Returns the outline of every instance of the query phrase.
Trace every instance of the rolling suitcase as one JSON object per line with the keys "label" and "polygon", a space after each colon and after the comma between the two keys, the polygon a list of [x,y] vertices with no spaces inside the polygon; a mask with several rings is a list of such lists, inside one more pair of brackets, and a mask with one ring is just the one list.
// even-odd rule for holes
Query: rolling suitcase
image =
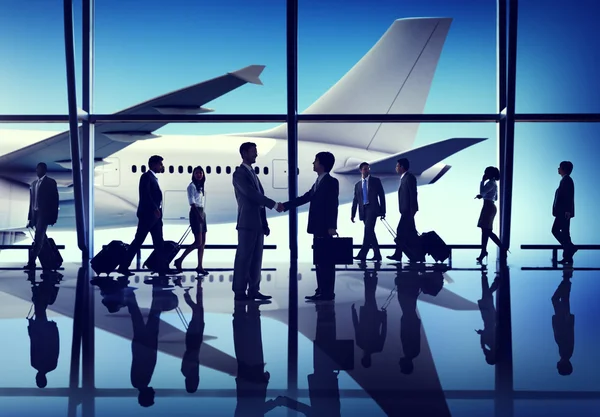
{"label": "rolling suitcase", "polygon": [[118,267],[125,256],[129,247],[129,245],[117,240],[113,240],[96,255],[91,261],[91,266],[95,273],[99,275],[102,273],[108,275]]}
{"label": "rolling suitcase", "polygon": [[424,261],[425,253],[423,246],[422,240],[422,236],[417,234],[414,238],[409,241],[398,241],[397,236],[393,229],[385,219],[381,219],[384,225],[393,238],[395,243],[399,245],[400,250],[405,254],[406,254],[410,261]]}
{"label": "rolling suitcase", "polygon": [[[44,270],[56,270],[60,268],[63,262],[63,259],[59,251],[56,246],[55,241],[51,238],[46,237],[44,243],[38,256],[41,265]],[[29,249],[30,255],[33,248],[34,243],[33,242],[31,248]]]}
{"label": "rolling suitcase", "polygon": [[431,255],[436,262],[443,262],[450,257],[450,249],[437,233],[433,231],[422,233],[421,237],[425,251],[427,254]]}
{"label": "rolling suitcase", "polygon": [[[162,254],[163,260],[166,268],[173,260],[179,251],[182,244],[185,240],[191,231],[191,226],[188,227],[178,242],[170,241],[166,241],[163,243]],[[156,248],[145,261],[142,266],[153,272],[157,272],[161,269],[161,265],[158,264],[159,255]]]}

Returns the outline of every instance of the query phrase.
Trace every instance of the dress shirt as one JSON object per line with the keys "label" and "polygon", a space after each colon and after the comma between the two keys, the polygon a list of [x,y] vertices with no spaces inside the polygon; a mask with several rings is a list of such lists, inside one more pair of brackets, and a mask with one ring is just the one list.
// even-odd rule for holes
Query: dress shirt
{"label": "dress shirt", "polygon": [[204,204],[205,196],[203,191],[198,191],[195,184],[192,181],[187,188],[187,192],[188,200],[189,204],[198,207],[203,208]]}

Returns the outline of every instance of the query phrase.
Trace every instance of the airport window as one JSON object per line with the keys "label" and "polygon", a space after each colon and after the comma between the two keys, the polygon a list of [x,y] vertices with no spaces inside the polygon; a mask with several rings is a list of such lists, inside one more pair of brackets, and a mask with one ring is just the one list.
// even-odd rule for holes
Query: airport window
{"label": "airport window", "polygon": [[221,173],[221,168],[222,167],[218,166],[216,168],[216,173],[219,174]]}
{"label": "airport window", "polygon": [[169,173],[172,173],[170,174],[174,173],[174,168],[173,166],[169,166]]}
{"label": "airport window", "polygon": [[211,173],[211,168],[212,167],[208,166],[206,168],[206,173],[209,174]]}
{"label": "airport window", "polygon": [[268,171],[268,167],[264,167],[263,170],[264,175],[268,175],[269,169]]}
{"label": "airport window", "polygon": [[226,173],[229,174],[231,173],[231,168],[232,167],[228,166],[226,168]]}
{"label": "airport window", "polygon": [[141,172],[144,173],[146,172],[146,167],[147,166],[143,165],[141,167]]}
{"label": "airport window", "polygon": [[184,170],[183,166],[179,166],[178,169],[178,171],[181,175],[184,171]]}
{"label": "airport window", "polygon": [[193,171],[193,170],[192,166],[188,166],[187,169],[187,171],[190,175]]}
{"label": "airport window", "polygon": [[136,165],[132,165],[132,172],[135,173],[137,172],[137,167]]}

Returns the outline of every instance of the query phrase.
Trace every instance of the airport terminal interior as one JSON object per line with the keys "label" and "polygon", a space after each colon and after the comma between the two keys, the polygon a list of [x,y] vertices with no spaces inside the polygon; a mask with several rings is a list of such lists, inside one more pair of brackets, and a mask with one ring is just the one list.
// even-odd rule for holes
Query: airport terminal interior
{"label": "airport terminal interior", "polygon": [[[513,417],[596,416],[600,407],[600,302],[600,242],[597,236],[597,156],[599,151],[600,108],[590,97],[597,88],[579,83],[587,57],[555,71],[557,52],[574,54],[577,32],[593,15],[582,6],[545,3],[544,12],[523,0],[380,1],[380,7],[353,0],[264,2],[269,10],[237,0],[203,9],[191,0],[153,1],[138,7],[115,1],[54,0],[46,2],[0,2],[0,53],[12,58],[0,61],[0,90],[8,91],[0,101],[0,235],[0,416],[87,417],[124,416],[382,416]],[[231,179],[241,162],[238,148],[243,141],[258,144],[254,171],[266,196],[283,203],[310,190],[317,177],[312,167],[316,152],[329,151],[337,158],[330,175],[339,180],[338,234],[352,240],[354,257],[360,257],[364,223],[351,213],[353,200],[361,193],[359,163],[369,162],[372,177],[380,177],[387,204],[386,218],[394,233],[400,218],[398,198],[402,172],[394,171],[399,158],[410,159],[418,186],[417,231],[438,233],[450,249],[440,262],[428,255],[422,263],[391,259],[395,241],[379,218],[375,227],[383,259],[375,253],[335,265],[335,299],[311,300],[317,286],[311,235],[307,233],[308,206],[280,213],[266,206],[270,232],[264,239],[260,292],[273,298],[236,301],[232,289],[239,213]],[[196,251],[166,276],[145,267],[153,248],[150,234],[130,265],[131,275],[97,273],[89,261],[112,241],[132,242],[137,227],[138,180],[152,168],[148,158],[156,153],[164,157],[164,172],[156,174],[161,191],[164,239],[176,242],[188,225],[189,205],[186,190],[195,167],[202,164],[206,183],[206,246],[201,272],[196,271]],[[60,195],[58,221],[46,231],[64,260],[56,267],[26,267],[35,231],[26,226],[36,188],[36,165],[44,161]],[[565,253],[552,231],[564,160],[572,162],[576,209],[567,215],[577,254]],[[490,240],[481,260],[480,181],[487,166],[499,168],[497,214],[492,222],[502,248]],[[540,46],[538,34],[546,26],[566,37],[557,50]],[[196,49],[224,62],[204,70],[205,61],[189,56]],[[237,41],[222,40],[237,27]],[[331,25],[326,17],[339,12],[339,22]],[[193,243],[193,233],[181,245]]]}

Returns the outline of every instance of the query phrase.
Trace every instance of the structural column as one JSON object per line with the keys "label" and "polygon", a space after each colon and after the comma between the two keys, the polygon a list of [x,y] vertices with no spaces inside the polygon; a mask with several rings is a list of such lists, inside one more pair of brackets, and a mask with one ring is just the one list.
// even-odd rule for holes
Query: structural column
{"label": "structural column", "polygon": [[[287,115],[287,125],[288,133],[287,137],[288,153],[288,198],[291,200],[297,198],[298,153],[297,84],[297,47],[298,25],[298,0],[287,0]],[[298,220],[296,207],[289,210],[289,243],[290,255],[289,278],[288,355],[288,388],[294,396],[297,390],[298,370],[298,246]]]}

